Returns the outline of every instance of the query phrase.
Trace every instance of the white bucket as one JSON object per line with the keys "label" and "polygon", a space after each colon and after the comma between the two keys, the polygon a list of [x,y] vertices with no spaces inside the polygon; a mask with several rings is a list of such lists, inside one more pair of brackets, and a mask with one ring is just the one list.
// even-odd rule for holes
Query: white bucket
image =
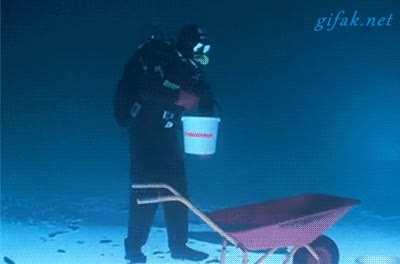
{"label": "white bucket", "polygon": [[218,129],[220,118],[212,117],[183,116],[182,119],[183,124],[184,144],[184,148],[186,153],[190,154],[203,155],[207,155],[214,154],[215,152],[218,133]]}

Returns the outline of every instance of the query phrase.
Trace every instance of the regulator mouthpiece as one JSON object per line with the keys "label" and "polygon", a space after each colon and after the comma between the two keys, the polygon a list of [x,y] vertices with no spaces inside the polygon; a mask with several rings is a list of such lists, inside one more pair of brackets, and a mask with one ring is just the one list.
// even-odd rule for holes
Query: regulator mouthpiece
{"label": "regulator mouthpiece", "polygon": [[209,64],[209,57],[207,55],[203,54],[195,54],[193,59],[197,62],[204,66]]}

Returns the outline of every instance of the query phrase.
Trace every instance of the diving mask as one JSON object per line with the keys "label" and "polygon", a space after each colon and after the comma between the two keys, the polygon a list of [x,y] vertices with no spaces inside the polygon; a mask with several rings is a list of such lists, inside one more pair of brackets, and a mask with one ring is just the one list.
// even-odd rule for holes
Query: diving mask
{"label": "diving mask", "polygon": [[198,42],[193,48],[193,58],[194,60],[202,65],[207,65],[209,62],[209,57],[205,54],[210,50],[211,46],[209,44],[205,44],[201,42]]}

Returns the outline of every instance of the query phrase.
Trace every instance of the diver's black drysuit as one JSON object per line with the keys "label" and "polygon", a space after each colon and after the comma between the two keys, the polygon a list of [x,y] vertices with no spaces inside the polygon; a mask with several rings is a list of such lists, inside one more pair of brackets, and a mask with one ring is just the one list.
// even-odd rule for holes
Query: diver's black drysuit
{"label": "diver's black drysuit", "polygon": [[[181,89],[199,96],[199,112],[206,115],[212,114],[214,101],[209,88],[199,67],[192,59],[184,57],[174,46],[159,40],[150,40],[139,48],[125,67],[124,73],[117,90],[114,103],[114,114],[119,124],[128,128],[130,141],[131,169],[131,183],[165,183],[170,185],[187,198],[187,186],[182,149],[179,138],[180,118],[183,108],[175,104]],[[125,248],[127,256],[132,252],[141,248],[147,240],[157,206],[156,204],[138,205],[136,201],[138,197],[155,197],[157,192],[131,190],[128,235],[125,241]],[[188,234],[188,217],[187,208],[176,202],[163,204],[168,236],[168,243],[171,250],[186,245]]]}

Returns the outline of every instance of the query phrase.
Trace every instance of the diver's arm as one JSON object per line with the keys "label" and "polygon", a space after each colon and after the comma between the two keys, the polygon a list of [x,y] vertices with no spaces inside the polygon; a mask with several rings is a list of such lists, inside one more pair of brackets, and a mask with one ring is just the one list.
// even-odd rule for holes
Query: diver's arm
{"label": "diver's arm", "polygon": [[169,89],[163,86],[163,80],[156,78],[150,78],[145,76],[138,81],[139,90],[138,88],[138,95],[142,102],[147,103],[153,103],[167,105],[172,105],[178,100],[179,94],[179,90],[175,90]]}
{"label": "diver's arm", "polygon": [[199,100],[198,96],[195,95],[189,92],[182,90],[180,90],[178,100],[174,103],[177,105],[184,108],[186,110],[192,110],[198,106]]}

